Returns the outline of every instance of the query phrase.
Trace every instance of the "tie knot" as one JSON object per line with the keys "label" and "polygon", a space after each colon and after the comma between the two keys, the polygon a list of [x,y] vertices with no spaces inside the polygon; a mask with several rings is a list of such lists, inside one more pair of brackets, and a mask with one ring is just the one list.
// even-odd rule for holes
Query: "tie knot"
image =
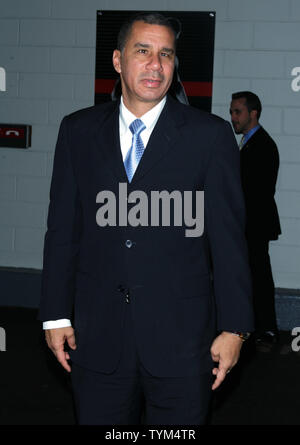
{"label": "tie knot", "polygon": [[131,123],[129,127],[132,133],[136,135],[140,134],[146,127],[142,121],[143,120],[137,119]]}
{"label": "tie knot", "polygon": [[240,141],[239,146],[240,149],[243,147],[245,139],[245,135],[243,135]]}

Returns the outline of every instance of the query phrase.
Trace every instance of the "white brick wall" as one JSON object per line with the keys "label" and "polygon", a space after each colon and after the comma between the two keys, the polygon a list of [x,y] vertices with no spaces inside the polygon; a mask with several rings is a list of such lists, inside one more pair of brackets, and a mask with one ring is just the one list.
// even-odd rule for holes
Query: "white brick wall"
{"label": "white brick wall", "polygon": [[248,79],[265,79],[280,78],[284,77],[285,69],[285,54],[278,52],[263,52],[250,50],[248,51],[226,51],[225,53],[224,76],[231,76],[234,72],[236,77],[244,77]]}
{"label": "white brick wall", "polygon": [[11,0],[8,2],[5,0],[0,0],[1,17],[8,18],[24,18],[31,17],[45,18],[50,16],[51,4],[51,0]]}
{"label": "white brick wall", "polygon": [[[253,24],[245,22],[240,22],[224,21],[220,27],[216,26],[215,37],[215,47],[218,49],[228,49],[233,48],[237,50],[246,50],[251,49],[253,38]],[[218,18],[218,11],[216,15]]]}
{"label": "white brick wall", "polygon": [[293,20],[298,21],[300,21],[300,4],[298,0],[291,0],[291,7],[290,14],[289,18],[293,21]]}
{"label": "white brick wall", "polygon": [[288,1],[265,0],[253,1],[250,2],[241,0],[229,0],[228,5],[228,16],[231,20],[258,21],[287,21],[289,17],[289,9],[287,6]]}
{"label": "white brick wall", "polygon": [[59,73],[82,74],[90,74],[94,73],[95,61],[95,48],[76,48],[78,47],[62,48],[55,47],[51,49],[50,58],[50,71],[53,73]]}
{"label": "white brick wall", "polygon": [[300,124],[299,126],[300,118],[300,107],[296,108],[285,108],[284,111],[284,132],[285,134],[296,135],[300,135]]}
{"label": "white brick wall", "polygon": [[[1,122],[14,123],[47,124],[48,120],[48,104],[46,100],[36,99],[11,98],[7,99],[1,97],[0,106],[0,114]],[[4,96],[6,93],[0,93]]]}
{"label": "white brick wall", "polygon": [[68,20],[51,20],[29,19],[24,19],[20,21],[20,41],[23,46],[43,46],[52,47],[61,46],[66,47],[75,45],[75,32],[76,26],[75,22]]}
{"label": "white brick wall", "polygon": [[0,20],[0,41],[2,45],[18,45],[19,41],[19,21],[17,20],[11,20],[7,19],[5,20]]}
{"label": "white brick wall", "polygon": [[[0,0],[0,65],[7,70],[6,92],[0,92],[0,122],[28,123],[33,126],[32,147],[28,150],[0,148],[0,266],[8,266],[41,268],[43,240],[45,230],[54,147],[61,118],[69,112],[93,104],[96,26],[96,9],[149,9],[149,2],[137,0],[108,0]],[[277,242],[272,243],[271,253],[275,282],[278,287],[300,288],[300,126],[300,94],[291,90],[291,69],[300,65],[300,0],[188,0],[153,0],[150,7],[154,10],[201,10],[216,11],[216,27],[213,96],[213,112],[229,120],[228,110],[232,92],[242,89],[249,89],[260,95],[263,105],[261,122],[274,138],[280,151],[281,164],[276,197],[282,224],[283,234]]]}
{"label": "white brick wall", "polygon": [[300,50],[300,29],[298,23],[292,23],[288,22],[282,23],[276,22],[278,23],[254,23],[254,48],[258,49],[267,50]]}

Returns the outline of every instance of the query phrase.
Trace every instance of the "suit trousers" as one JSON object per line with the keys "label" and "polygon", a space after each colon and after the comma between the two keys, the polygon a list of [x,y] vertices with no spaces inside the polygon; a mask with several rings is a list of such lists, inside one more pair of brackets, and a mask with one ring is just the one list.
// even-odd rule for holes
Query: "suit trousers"
{"label": "suit trousers", "polygon": [[269,253],[269,240],[261,239],[256,236],[251,237],[247,237],[248,242],[249,260],[250,267],[252,278],[254,311],[255,317],[255,329],[258,335],[269,330],[277,332],[277,327],[275,307],[275,291]]}
{"label": "suit trousers", "polygon": [[136,346],[131,315],[131,305],[127,303],[126,308],[123,342],[123,349],[119,364],[116,370],[110,374],[106,374],[86,369],[72,363],[71,380],[78,425],[136,425],[140,424],[157,425],[205,425],[211,400],[213,377],[211,371],[194,377],[159,377],[151,375],[144,367],[140,361]]}

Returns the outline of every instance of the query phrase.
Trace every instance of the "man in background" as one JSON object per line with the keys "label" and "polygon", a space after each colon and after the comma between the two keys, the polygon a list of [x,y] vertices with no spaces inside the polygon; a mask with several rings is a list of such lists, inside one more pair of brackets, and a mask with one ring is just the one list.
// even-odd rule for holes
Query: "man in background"
{"label": "man in background", "polygon": [[240,144],[241,177],[246,207],[246,236],[248,244],[250,265],[252,276],[256,331],[256,343],[261,344],[273,345],[278,339],[278,332],[276,318],[274,292],[274,285],[269,254],[269,240],[277,240],[281,231],[277,207],[274,199],[279,163],[279,155],[275,142],[259,123],[262,108],[260,100],[257,95],[251,92],[245,91],[232,94],[232,99],[230,108],[231,120],[235,133],[243,135]]}

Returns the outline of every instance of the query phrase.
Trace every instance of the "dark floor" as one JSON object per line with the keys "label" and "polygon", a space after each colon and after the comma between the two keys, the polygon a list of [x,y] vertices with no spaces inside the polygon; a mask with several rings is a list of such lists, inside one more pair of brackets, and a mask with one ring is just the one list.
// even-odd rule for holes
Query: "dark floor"
{"label": "dark floor", "polygon": [[[6,330],[6,351],[0,352],[0,425],[75,425],[69,374],[59,365],[44,341],[44,333],[41,328],[41,323],[36,320],[37,310],[33,309],[10,307],[0,307],[0,326]],[[240,362],[229,375],[219,390],[215,393],[210,424],[215,425],[300,425],[300,352],[292,352],[291,345],[293,338],[289,332],[281,332],[280,344],[270,352],[257,352],[251,340],[244,344]]]}

